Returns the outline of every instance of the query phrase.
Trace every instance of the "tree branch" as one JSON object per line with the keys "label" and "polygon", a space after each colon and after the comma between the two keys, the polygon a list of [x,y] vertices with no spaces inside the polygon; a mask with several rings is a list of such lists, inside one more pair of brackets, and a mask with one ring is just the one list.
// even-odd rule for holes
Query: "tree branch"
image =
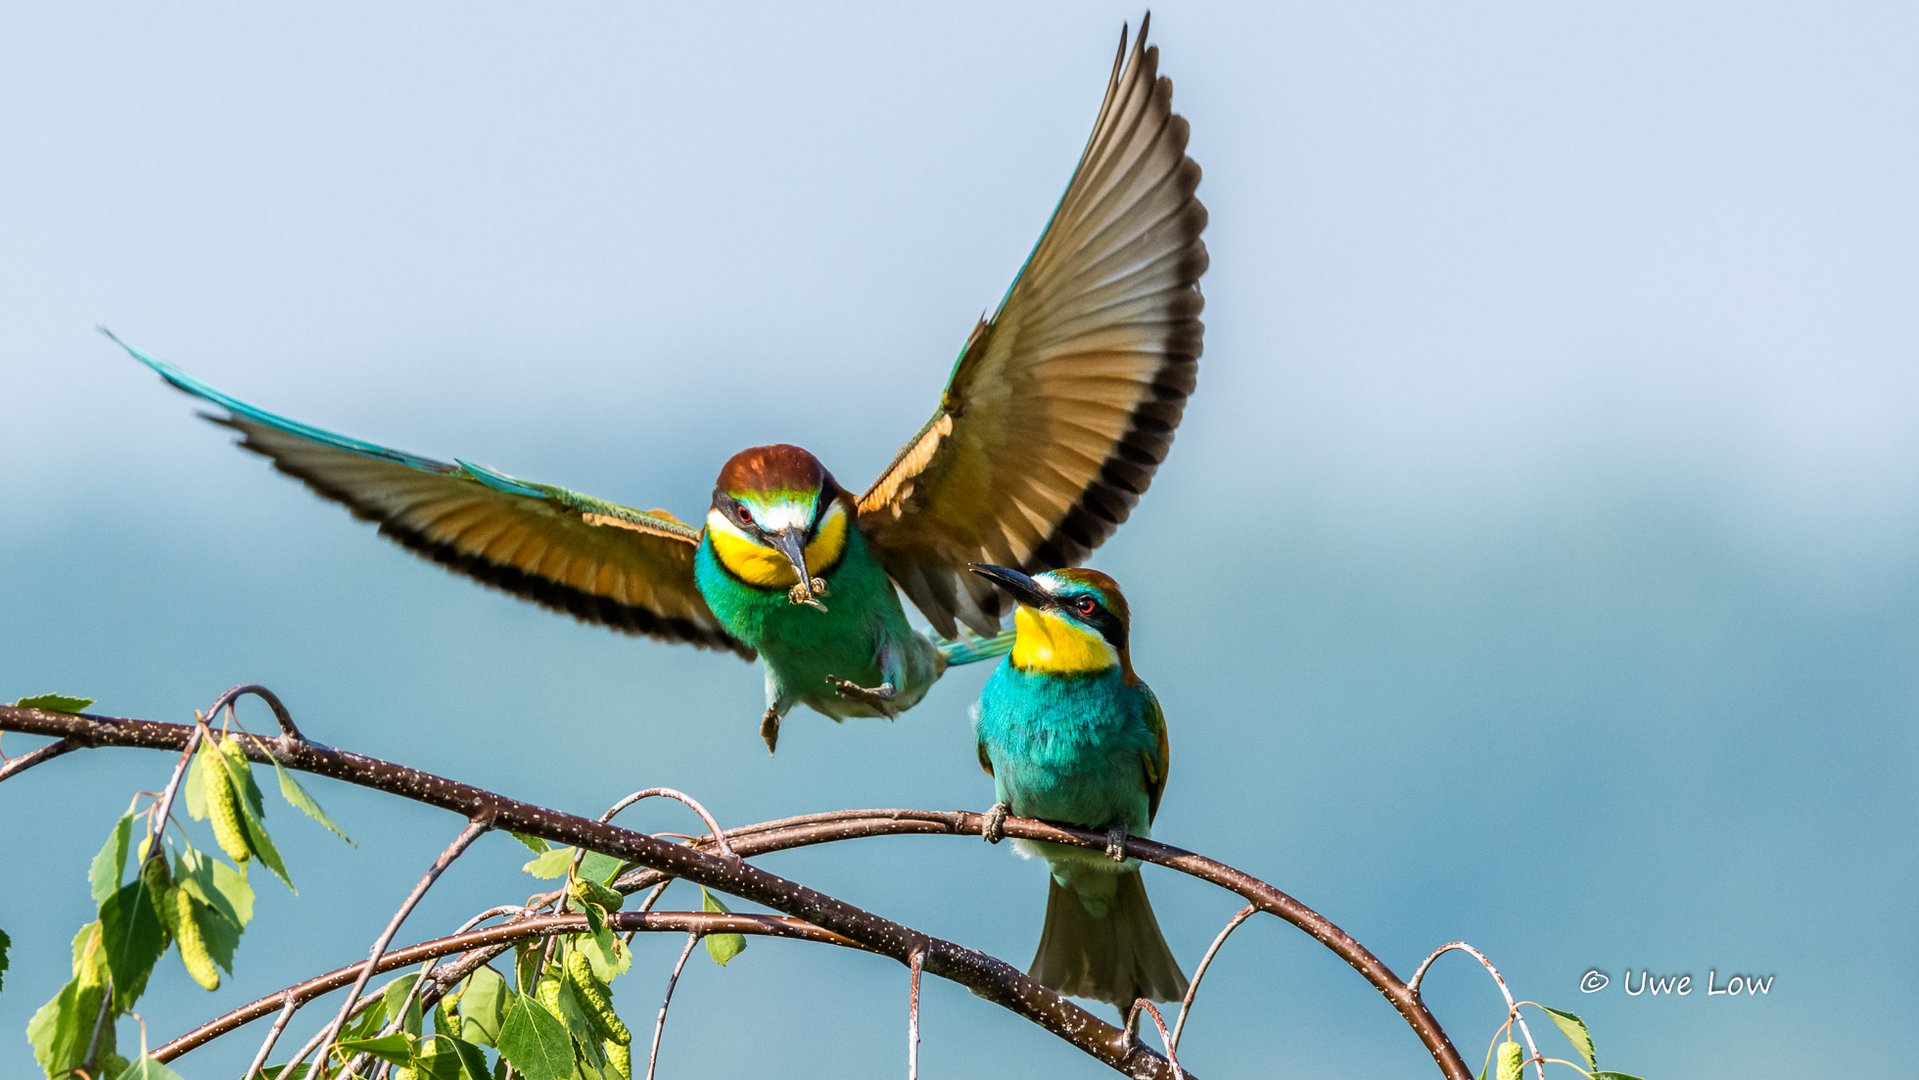
{"label": "tree branch", "polygon": [[81,748],[80,746],[67,740],[61,740],[0,763],[0,783],[39,764]]}
{"label": "tree branch", "polygon": [[[1165,1058],[1002,960],[946,940],[932,937],[737,859],[728,859],[643,833],[544,808],[437,775],[283,734],[275,739],[254,739],[246,748],[250,757],[266,762],[263,744],[286,766],[400,796],[473,818],[488,817],[496,827],[607,853],[797,916],[905,964],[916,948],[925,950],[925,971],[962,984],[983,997],[1039,1025],[1116,1070],[1143,1080],[1172,1080],[1173,1071]],[[0,729],[63,738],[88,746],[120,746],[181,751],[194,729],[191,725],[0,706]],[[1462,1063],[1454,1080],[1469,1080]]]}
{"label": "tree branch", "polygon": [[[1322,915],[1276,887],[1228,865],[1162,842],[1130,837],[1125,842],[1125,855],[1185,873],[1243,896],[1258,909],[1277,916],[1304,931],[1351,965],[1395,1007],[1432,1055],[1449,1080],[1470,1080],[1472,1074],[1437,1022],[1415,992],[1370,951]],[[986,816],[975,812],[896,809],[834,811],[745,826],[726,834],[733,848],[742,858],[817,844],[869,837],[903,835],[981,835]],[[1108,840],[1104,833],[1068,828],[1036,820],[1007,817],[1002,829],[1005,836],[1105,850]],[[630,873],[615,884],[624,889],[647,888],[670,876],[653,869]],[[694,847],[710,846],[711,841],[700,837]]]}

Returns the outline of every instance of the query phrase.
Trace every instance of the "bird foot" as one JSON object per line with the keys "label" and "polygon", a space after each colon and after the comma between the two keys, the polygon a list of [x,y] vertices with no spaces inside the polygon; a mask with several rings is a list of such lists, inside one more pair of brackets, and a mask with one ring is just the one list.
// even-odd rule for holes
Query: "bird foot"
{"label": "bird foot", "polygon": [[990,844],[998,844],[1005,836],[1004,823],[1010,812],[1009,806],[1004,802],[994,804],[983,817],[981,833],[983,839]]}
{"label": "bird foot", "polygon": [[1115,861],[1120,862],[1126,861],[1125,844],[1128,837],[1127,829],[1122,825],[1115,825],[1106,832],[1107,844],[1105,850],[1107,855]]}
{"label": "bird foot", "polygon": [[805,583],[797,583],[789,589],[788,596],[789,603],[797,605],[802,604],[813,607],[823,612],[829,609],[817,599],[828,594],[827,582],[822,578],[814,577]]}
{"label": "bird foot", "polygon": [[897,688],[889,682],[870,688],[861,686],[853,681],[829,675],[826,680],[835,690],[840,697],[862,703],[879,710],[884,711],[897,696]]}
{"label": "bird foot", "polygon": [[770,756],[775,754],[778,740],[781,717],[775,708],[768,708],[761,721],[760,733],[768,748]]}

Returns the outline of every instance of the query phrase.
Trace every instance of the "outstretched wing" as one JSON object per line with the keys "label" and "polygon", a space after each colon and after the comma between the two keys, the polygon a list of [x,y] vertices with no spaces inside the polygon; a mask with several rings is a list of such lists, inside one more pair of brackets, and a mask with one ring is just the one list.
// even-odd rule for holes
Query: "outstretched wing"
{"label": "outstretched wing", "polygon": [[957,619],[984,635],[996,630],[1005,597],[989,583],[964,571],[971,561],[1009,565],[1029,572],[1076,564],[1126,518],[1166,454],[1196,376],[1202,338],[1200,276],[1208,262],[1200,236],[1207,214],[1194,195],[1201,169],[1185,154],[1189,125],[1171,111],[1171,81],[1157,75],[1158,49],[1145,47],[1146,24],[1128,55],[1124,33],[1101,111],[1077,169],[1042,237],[993,318],[981,321],[965,345],[936,414],[859,501],[859,523],[889,572],[943,636],[953,636]]}
{"label": "outstretched wing", "polygon": [[207,417],[242,433],[240,445],[270,459],[278,469],[304,481],[312,490],[379,524],[381,532],[412,550],[485,583],[582,619],[618,629],[753,656],[752,650],[727,633],[699,595],[692,570],[700,533],[663,511],[643,512],[557,487],[530,483],[465,462],[445,463],[370,444],[289,420],[242,402],[115,338],[128,352],[178,388],[223,409],[227,415]]}

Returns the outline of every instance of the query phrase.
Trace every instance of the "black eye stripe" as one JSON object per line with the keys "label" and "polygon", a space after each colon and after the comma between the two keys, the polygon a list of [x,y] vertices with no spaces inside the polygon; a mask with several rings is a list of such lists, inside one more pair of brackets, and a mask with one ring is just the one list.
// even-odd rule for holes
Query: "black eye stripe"
{"label": "black eye stripe", "polygon": [[[1125,628],[1118,617],[1097,597],[1090,594],[1083,593],[1058,598],[1059,605],[1073,618],[1099,633],[1104,640],[1118,648],[1123,648],[1126,636]],[[1090,600],[1093,606],[1091,611],[1081,611],[1081,605]]]}

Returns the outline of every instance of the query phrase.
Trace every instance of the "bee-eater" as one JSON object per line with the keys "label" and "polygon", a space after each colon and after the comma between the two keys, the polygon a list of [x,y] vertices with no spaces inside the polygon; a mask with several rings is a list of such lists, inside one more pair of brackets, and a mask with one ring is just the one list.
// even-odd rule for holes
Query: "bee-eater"
{"label": "bee-eater", "polygon": [[[834,718],[894,715],[918,702],[947,665],[1000,655],[1001,600],[994,589],[964,572],[974,559],[1032,568],[1077,561],[1125,519],[1166,454],[1195,380],[1202,339],[1203,207],[1194,195],[1201,170],[1185,153],[1189,125],[1171,110],[1171,80],[1157,75],[1158,49],[1145,46],[1146,23],[1129,52],[1124,31],[1095,127],[1059,204],[996,312],[972,330],[934,414],[865,493],[854,497],[808,451],[784,444],[740,451],[721,468],[702,529],[661,510],[643,511],[457,460],[446,462],[387,448],[286,419],[229,396],[128,345],[128,351],[179,388],[224,410],[209,418],[241,432],[240,443],[417,553],[508,592],[609,627],[763,658],[768,695],[761,734],[774,749],[781,719],[798,703]],[[944,641],[911,629],[897,591],[903,590]],[[953,641],[961,624],[990,640]]]}
{"label": "bee-eater", "polygon": [[976,565],[971,569],[1008,592],[1016,603],[1013,648],[985,684],[974,715],[980,764],[994,779],[996,799],[985,834],[997,842],[999,824],[1008,813],[1107,832],[1106,852],[1042,842],[1014,841],[1021,854],[1045,859],[1051,875],[1042,934],[1029,974],[1062,993],[1116,1003],[1124,1012],[1138,999],[1175,1000],[1185,995],[1186,981],[1162,934],[1142,883],[1138,861],[1124,859],[1124,838],[1148,836],[1164,789],[1170,754],[1164,715],[1153,693],[1132,668],[1128,642],[1129,608],[1115,581],[1103,573],[1078,567],[1029,575],[1005,566]]}

